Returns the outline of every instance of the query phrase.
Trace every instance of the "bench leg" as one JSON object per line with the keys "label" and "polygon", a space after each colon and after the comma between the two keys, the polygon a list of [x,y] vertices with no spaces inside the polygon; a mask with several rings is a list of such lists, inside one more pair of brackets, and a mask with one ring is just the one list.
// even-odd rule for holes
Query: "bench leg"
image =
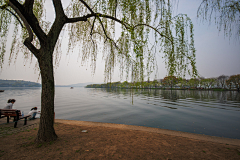
{"label": "bench leg", "polygon": [[14,128],[18,127],[17,126],[17,120],[14,124]]}
{"label": "bench leg", "polygon": [[7,123],[9,123],[9,116],[7,116]]}
{"label": "bench leg", "polygon": [[17,120],[18,122],[17,117],[14,117],[14,122],[15,120],[14,127],[15,129],[17,126]]}
{"label": "bench leg", "polygon": [[25,117],[24,121],[24,125],[28,124],[27,123],[27,117]]}

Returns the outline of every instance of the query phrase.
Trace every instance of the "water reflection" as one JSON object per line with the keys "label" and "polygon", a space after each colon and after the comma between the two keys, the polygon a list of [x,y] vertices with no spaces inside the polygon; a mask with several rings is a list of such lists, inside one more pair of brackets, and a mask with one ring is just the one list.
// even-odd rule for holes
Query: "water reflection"
{"label": "water reflection", "polygon": [[[209,91],[187,90],[170,90],[140,89],[136,90],[126,89],[88,89],[88,95],[98,97],[97,101],[99,105],[103,101],[105,105],[100,108],[107,114],[102,115],[101,122],[105,122],[125,124],[136,125],[160,128],[195,133],[217,136],[221,137],[236,138],[240,139],[239,129],[240,131],[240,94],[235,91]],[[102,114],[98,112],[97,114],[92,114],[91,118]],[[96,117],[96,121],[100,121]]]}
{"label": "water reflection", "polygon": [[[229,107],[240,108],[240,93],[239,93],[235,91],[209,91],[187,90],[167,90],[145,89],[133,89],[135,90],[127,89],[95,89],[94,93],[96,94],[96,90],[103,92],[98,94],[107,93],[103,95],[106,97],[110,97],[127,99],[132,98],[132,104],[134,104],[140,97],[140,100],[148,101],[147,105],[148,104],[158,105],[162,107],[166,107],[170,109],[178,109],[175,107],[162,105],[162,103],[166,104],[175,105],[186,107],[190,107],[191,106],[185,104],[192,103],[200,103],[197,105],[201,106],[213,108],[224,109],[229,109]],[[223,107],[220,106],[225,106]]]}

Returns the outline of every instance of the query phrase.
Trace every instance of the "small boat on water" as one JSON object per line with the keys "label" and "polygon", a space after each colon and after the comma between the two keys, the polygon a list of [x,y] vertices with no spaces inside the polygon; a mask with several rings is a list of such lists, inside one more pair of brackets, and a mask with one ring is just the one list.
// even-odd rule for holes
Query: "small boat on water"
{"label": "small boat on water", "polygon": [[0,90],[0,92],[4,92],[4,90]]}
{"label": "small boat on water", "polygon": [[72,89],[73,89],[73,87],[69,88]]}

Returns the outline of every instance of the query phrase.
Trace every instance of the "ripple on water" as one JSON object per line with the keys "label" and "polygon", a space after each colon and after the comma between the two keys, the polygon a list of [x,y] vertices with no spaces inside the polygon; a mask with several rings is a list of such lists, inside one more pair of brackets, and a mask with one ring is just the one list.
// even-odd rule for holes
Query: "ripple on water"
{"label": "ripple on water", "polygon": [[[75,87],[74,89],[64,88],[56,88],[55,93],[55,108],[56,118],[74,120],[92,121],[101,122],[136,125],[177,130],[216,136],[221,136],[240,139],[239,131],[240,129],[239,113],[240,109],[240,95],[233,92],[216,92],[182,91],[152,90],[115,90],[93,89],[79,88]],[[41,106],[41,89],[25,89],[14,88],[5,90],[4,94],[0,94],[0,101],[3,108],[8,98],[14,98],[18,101],[13,105],[25,112],[29,111],[32,106]]]}

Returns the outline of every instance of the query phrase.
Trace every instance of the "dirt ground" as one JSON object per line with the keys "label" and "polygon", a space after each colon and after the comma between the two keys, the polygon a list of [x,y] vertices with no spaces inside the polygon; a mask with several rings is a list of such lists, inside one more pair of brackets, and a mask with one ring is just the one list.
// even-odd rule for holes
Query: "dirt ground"
{"label": "dirt ground", "polygon": [[[219,160],[224,159],[229,160],[233,159],[240,160],[240,145],[235,145],[224,143],[220,143],[194,139],[185,137],[170,135],[139,130],[135,130],[123,128],[103,127],[105,126],[80,125],[55,122],[55,130],[58,136],[57,140],[53,142],[43,143],[39,144],[33,143],[38,131],[37,125],[31,128],[26,128],[25,130],[0,137],[0,160],[19,159],[29,160],[36,159],[67,159],[98,159],[96,160],[113,159],[135,160],[144,159],[161,159],[165,160],[170,159],[174,160],[177,159],[212,159],[210,160],[217,159]],[[88,131],[81,132],[86,129]]]}

